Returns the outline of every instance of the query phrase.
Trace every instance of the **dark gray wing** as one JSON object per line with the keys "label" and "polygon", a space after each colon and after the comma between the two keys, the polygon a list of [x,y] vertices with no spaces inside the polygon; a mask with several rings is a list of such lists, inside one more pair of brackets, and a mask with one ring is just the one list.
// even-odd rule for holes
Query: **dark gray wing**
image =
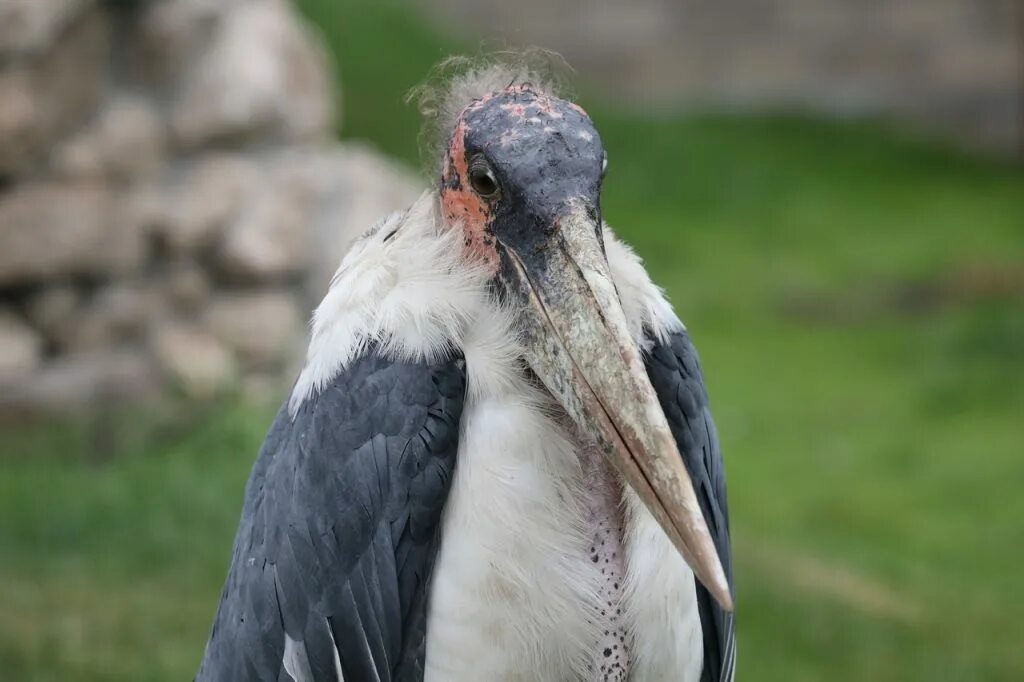
{"label": "dark gray wing", "polygon": [[435,365],[387,360],[372,351],[354,362],[320,393],[306,401],[293,419],[283,407],[268,434],[250,477],[227,580],[197,680],[223,682],[292,680],[337,680],[339,667],[346,682],[422,680],[427,586],[437,550],[439,523],[455,465],[459,424],[465,391],[464,363],[458,359]]}
{"label": "dark gray wing", "polygon": [[[731,588],[734,587],[724,464],[697,353],[686,330],[671,333],[666,343],[655,343],[645,359],[649,377],[658,396],[694,487]],[[721,609],[707,590],[698,583],[697,594],[705,651],[702,682],[729,682],[734,678],[736,651],[734,617]]]}

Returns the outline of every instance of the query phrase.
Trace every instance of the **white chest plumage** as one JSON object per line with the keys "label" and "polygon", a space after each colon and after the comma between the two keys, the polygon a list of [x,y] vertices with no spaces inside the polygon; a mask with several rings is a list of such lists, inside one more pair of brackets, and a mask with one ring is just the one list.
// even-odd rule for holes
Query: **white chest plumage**
{"label": "white chest plumage", "polygon": [[445,513],[440,553],[434,570],[428,626],[426,682],[472,680],[650,680],[697,681],[701,670],[702,644],[692,573],[641,504],[626,497],[596,453],[580,448],[554,404],[505,359],[515,354],[471,333],[465,344],[470,394],[464,413],[457,469]]}
{"label": "white chest plumage", "polygon": [[577,492],[581,483],[578,464],[573,468],[574,449],[559,428],[522,401],[522,394],[471,399],[464,414],[458,465],[445,512],[441,549],[434,571],[427,641],[427,680],[574,680],[574,671],[584,667],[584,657],[596,635],[595,604],[591,603],[597,581],[592,565],[586,561],[587,540]]}

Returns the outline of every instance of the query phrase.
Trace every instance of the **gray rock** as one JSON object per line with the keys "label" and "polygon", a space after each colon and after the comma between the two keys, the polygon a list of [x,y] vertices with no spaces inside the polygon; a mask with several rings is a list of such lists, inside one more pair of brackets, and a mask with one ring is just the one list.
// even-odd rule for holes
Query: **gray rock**
{"label": "gray rock", "polygon": [[102,85],[102,73],[106,66],[110,47],[108,18],[100,8],[94,8],[75,21],[52,48],[35,59],[17,61],[0,69],[0,176],[11,176],[29,169],[36,164],[58,137],[85,118],[98,100]]}
{"label": "gray rock", "polygon": [[116,210],[117,197],[104,187],[90,184],[30,183],[16,186],[0,196],[0,270],[0,287],[42,281],[48,278],[81,275],[106,275],[133,271],[141,265],[144,257],[144,243],[139,228]]}
{"label": "gray rock", "polygon": [[209,298],[211,290],[211,284],[204,270],[192,261],[184,260],[171,265],[166,277],[162,281],[163,295],[172,307],[181,312],[188,313],[196,313]]}
{"label": "gray rock", "polygon": [[156,83],[169,86],[170,90],[176,90],[188,73],[197,66],[206,49],[216,36],[226,14],[233,10],[236,5],[247,0],[162,0],[147,3],[142,7],[139,15],[138,34],[144,45],[142,66],[148,78]]}
{"label": "gray rock", "polygon": [[0,412],[59,413],[90,411],[107,404],[117,402],[149,400],[159,393],[160,377],[153,363],[142,352],[125,349],[118,349],[61,358],[46,364],[26,378],[0,381]]}
{"label": "gray rock", "polygon": [[[149,237],[161,234],[176,211],[175,200],[166,186],[165,178],[159,178],[154,181],[144,181],[119,188],[119,212],[123,220],[140,234]],[[105,184],[98,181],[86,180],[81,183]]]}
{"label": "gray rock", "polygon": [[154,331],[151,342],[154,357],[165,374],[186,397],[198,399],[208,399],[222,392],[237,380],[237,370],[234,358],[228,349],[211,332],[192,324],[176,321],[168,321],[158,326]]}
{"label": "gray rock", "polygon": [[330,130],[333,118],[332,90],[324,55],[290,6],[280,0],[252,0],[224,15],[214,31],[213,41],[191,73],[172,117],[172,127],[179,142],[187,148],[215,141],[239,141],[254,137],[296,140],[320,137]]}
{"label": "gray rock", "polygon": [[59,350],[68,353],[76,353],[96,351],[118,347],[140,339],[149,321],[159,318],[159,309],[153,293],[138,285],[114,284],[100,289],[85,303],[78,306],[74,312],[55,325],[52,338]]}
{"label": "gray rock", "polygon": [[236,219],[252,189],[260,183],[261,171],[252,161],[241,155],[217,154],[199,161],[191,170],[178,188],[155,198],[150,217],[154,232],[173,253],[186,254],[209,248],[219,242],[228,225]]}
{"label": "gray rock", "polygon": [[297,352],[297,341],[305,335],[306,317],[300,310],[293,295],[284,291],[220,293],[213,299],[204,316],[205,323],[220,340],[236,351],[241,362],[248,368],[278,368]]}
{"label": "gray rock", "polygon": [[9,311],[0,309],[0,382],[27,377],[39,366],[42,354],[42,340],[30,327]]}
{"label": "gray rock", "polygon": [[58,333],[58,329],[70,319],[77,309],[81,299],[79,292],[72,286],[64,284],[58,284],[46,288],[30,296],[26,302],[26,312],[31,323],[45,335],[52,339]]}
{"label": "gray rock", "polygon": [[51,46],[70,21],[94,0],[3,0],[0,4],[0,58],[39,52]]}
{"label": "gray rock", "polygon": [[135,179],[153,174],[161,166],[164,159],[164,131],[162,123],[153,106],[145,100],[135,96],[123,96],[114,100],[103,109],[95,122],[66,143],[60,146],[55,153],[54,166],[57,173],[71,177],[94,177],[105,176],[117,179]]}
{"label": "gray rock", "polygon": [[287,172],[275,172],[271,168],[270,175],[251,188],[241,211],[226,233],[219,252],[219,263],[224,274],[236,281],[259,282],[277,281],[304,271],[310,263],[312,245],[311,214],[313,193],[303,177]]}

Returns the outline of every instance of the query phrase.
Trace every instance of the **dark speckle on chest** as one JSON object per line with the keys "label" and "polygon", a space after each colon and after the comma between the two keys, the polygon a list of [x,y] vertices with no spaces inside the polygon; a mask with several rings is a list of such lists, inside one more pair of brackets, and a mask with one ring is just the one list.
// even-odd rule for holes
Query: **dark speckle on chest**
{"label": "dark speckle on chest", "polygon": [[621,500],[622,491],[617,477],[604,457],[593,447],[583,448],[584,483],[587,496],[588,524],[591,536],[589,549],[589,561],[599,567],[600,581],[598,589],[599,611],[602,622],[591,660],[591,675],[587,682],[625,682],[628,678],[630,662],[628,637],[622,613],[622,599],[625,575],[625,549],[623,537],[624,523]]}

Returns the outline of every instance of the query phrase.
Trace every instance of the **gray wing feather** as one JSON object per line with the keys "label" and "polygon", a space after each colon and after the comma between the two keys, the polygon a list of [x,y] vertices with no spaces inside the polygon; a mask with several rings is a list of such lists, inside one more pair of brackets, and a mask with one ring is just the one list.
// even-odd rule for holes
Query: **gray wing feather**
{"label": "gray wing feather", "polygon": [[285,664],[316,681],[338,679],[339,663],[344,680],[422,680],[427,586],[437,550],[439,522],[455,465],[459,423],[465,391],[464,365],[460,359],[434,365],[385,359],[372,350],[345,369],[326,389],[305,402],[293,419],[283,407],[273,424],[251,473],[227,579],[197,680],[291,680]]}
{"label": "gray wing feather", "polygon": [[[655,343],[645,359],[648,373],[695,488],[699,501],[731,588],[734,584],[724,463],[714,422],[711,413],[698,356],[687,332],[682,330],[671,334],[665,343]],[[702,682],[729,682],[735,677],[736,640],[734,616],[721,609],[707,590],[698,583],[697,588],[698,605],[703,634],[705,654]]]}

